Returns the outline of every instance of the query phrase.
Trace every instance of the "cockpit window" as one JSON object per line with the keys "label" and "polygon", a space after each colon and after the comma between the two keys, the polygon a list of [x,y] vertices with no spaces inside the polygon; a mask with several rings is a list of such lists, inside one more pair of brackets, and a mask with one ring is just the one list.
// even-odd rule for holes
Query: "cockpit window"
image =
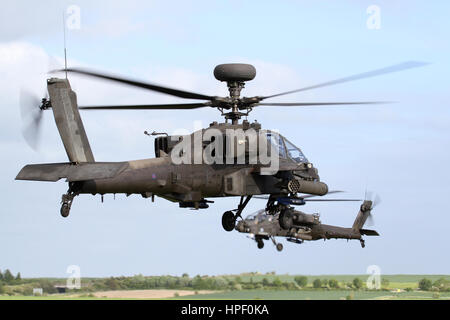
{"label": "cockpit window", "polygon": [[278,149],[279,151],[279,156],[283,158],[286,158],[286,152],[282,137],[278,134],[274,132],[267,132],[267,139],[273,146],[273,147]]}
{"label": "cockpit window", "polygon": [[284,137],[284,141],[286,146],[287,151],[287,155],[293,160],[298,163],[304,162],[308,162],[307,158],[304,155],[301,150],[290,142],[285,138]]}
{"label": "cockpit window", "polygon": [[246,217],[246,220],[254,220],[258,218],[264,213],[265,213],[265,210],[263,209],[261,209],[256,212]]}

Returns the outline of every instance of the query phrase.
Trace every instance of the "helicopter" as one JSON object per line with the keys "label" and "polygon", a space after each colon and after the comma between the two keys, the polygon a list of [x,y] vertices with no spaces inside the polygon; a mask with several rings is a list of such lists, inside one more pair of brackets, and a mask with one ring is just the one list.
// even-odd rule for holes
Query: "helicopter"
{"label": "helicopter", "polygon": [[[377,231],[363,228],[368,218],[371,218],[373,208],[380,202],[378,196],[373,200],[364,200],[353,224],[351,228],[345,228],[331,225],[321,224],[319,213],[309,214],[290,208],[286,208],[280,212],[274,214],[267,209],[262,209],[254,213],[239,221],[234,229],[241,233],[248,233],[250,238],[256,242],[259,249],[264,248],[264,240],[271,240],[278,251],[282,251],[283,247],[282,243],[276,241],[275,237],[284,237],[287,241],[300,244],[306,241],[312,241],[322,239],[352,239],[359,240],[362,248],[365,248],[365,241],[361,236],[380,236]],[[332,199],[304,199],[304,201],[336,201]],[[351,199],[339,199],[338,201],[360,201]]]}
{"label": "helicopter", "polygon": [[[156,196],[178,204],[180,208],[205,209],[213,202],[210,198],[227,197],[241,197],[237,207],[222,213],[222,225],[225,231],[232,231],[246,206],[254,195],[270,195],[266,206],[272,214],[279,213],[302,199],[295,196],[300,193],[321,196],[328,194],[328,185],[320,180],[317,168],[306,158],[301,149],[292,143],[280,133],[262,129],[260,122],[239,121],[256,107],[269,106],[289,107],[294,106],[328,106],[372,104],[384,103],[378,101],[356,102],[261,102],[269,99],[290,94],[418,67],[425,63],[410,61],[384,68],[277,94],[263,96],[241,97],[241,91],[247,82],[255,78],[256,70],[253,65],[238,63],[222,64],[215,67],[214,74],[216,79],[227,84],[229,96],[223,97],[200,94],[81,68],[66,68],[52,72],[66,72],[66,78],[51,77],[47,81],[48,98],[43,98],[38,105],[25,105],[32,120],[28,136],[35,136],[44,112],[51,109],[68,158],[67,162],[56,163],[30,164],[23,166],[15,180],[56,181],[65,178],[69,189],[62,195],[60,213],[62,217],[68,217],[75,197],[84,194],[99,195],[112,194],[136,194],[154,200]],[[191,110],[205,107],[218,109],[226,120],[222,123],[212,122],[209,127],[196,131],[189,135],[171,136],[166,133],[144,133],[156,136],[154,142],[155,158],[117,162],[99,162],[95,161],[79,111],[104,110]],[[169,104],[78,106],[76,93],[72,90],[67,73],[119,83],[186,99],[201,100],[201,102]],[[206,150],[214,161],[203,161]],[[285,197],[287,202],[277,201],[279,196]],[[261,154],[267,157],[257,157]]]}

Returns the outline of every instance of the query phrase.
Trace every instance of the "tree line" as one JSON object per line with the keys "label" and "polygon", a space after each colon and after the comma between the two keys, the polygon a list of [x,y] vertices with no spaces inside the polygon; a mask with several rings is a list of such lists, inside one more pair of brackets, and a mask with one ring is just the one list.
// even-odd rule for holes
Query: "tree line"
{"label": "tree line", "polygon": [[423,291],[435,291],[446,292],[450,292],[450,281],[444,278],[441,278],[433,282],[430,279],[424,278],[420,280],[418,284],[418,288]]}
{"label": "tree line", "polygon": [[12,272],[8,269],[6,269],[4,273],[0,270],[0,282],[4,283],[5,284],[12,284],[21,280],[21,275],[19,271],[15,277]]}
{"label": "tree line", "polygon": [[[299,290],[308,289],[327,290],[340,289],[361,290],[365,289],[365,283],[357,277],[350,281],[339,281],[335,279],[321,279],[316,277],[309,279],[305,276],[298,276],[288,279],[271,274],[265,277],[258,276],[254,274],[238,276],[198,276],[191,277],[186,273],[181,276],[145,276],[141,275],[104,278],[87,278],[82,280],[82,288],[78,291],[85,292],[91,292],[107,290],[130,290],[163,289],[212,290],[218,291],[235,290]],[[57,293],[55,285],[62,285],[61,279],[21,279],[20,272],[15,275],[8,269],[3,272],[0,269],[0,294],[10,294],[31,295],[34,288],[42,288],[45,294]],[[443,278],[439,279],[434,282],[425,278],[418,281],[418,289],[426,291],[450,291],[450,281]],[[381,281],[381,289],[387,290],[389,286],[389,280],[384,278]],[[408,287],[407,291],[412,290]]]}

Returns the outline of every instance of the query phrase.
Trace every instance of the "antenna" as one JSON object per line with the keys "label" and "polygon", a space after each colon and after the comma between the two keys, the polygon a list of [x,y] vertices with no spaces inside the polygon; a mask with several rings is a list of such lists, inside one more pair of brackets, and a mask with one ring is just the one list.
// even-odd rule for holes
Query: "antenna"
{"label": "antenna", "polygon": [[65,17],[65,13],[63,10],[63,25],[64,43],[64,50],[65,68],[65,75],[66,79],[68,78],[67,75],[67,58],[66,41],[66,28]]}

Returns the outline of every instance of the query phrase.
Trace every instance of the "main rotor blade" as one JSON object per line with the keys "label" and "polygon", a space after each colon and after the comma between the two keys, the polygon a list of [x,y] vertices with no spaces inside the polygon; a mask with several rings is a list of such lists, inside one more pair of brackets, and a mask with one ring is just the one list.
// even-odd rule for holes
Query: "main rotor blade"
{"label": "main rotor blade", "polygon": [[330,86],[338,84],[357,80],[374,77],[385,74],[397,72],[404,70],[423,66],[429,63],[414,61],[409,61],[405,62],[391,66],[375,70],[354,75],[338,79],[315,85],[302,88],[281,93],[263,97],[260,97],[260,100],[266,99],[298,92],[310,90],[323,87]]}
{"label": "main rotor blade", "polygon": [[170,88],[154,84],[147,83],[143,82],[115,76],[105,74],[91,71],[85,69],[73,68],[66,69],[56,70],[58,72],[62,72],[66,71],[69,72],[97,78],[109,80],[133,86],[142,88],[183,98],[189,99],[212,100],[214,99],[214,97],[196,93],[175,89]]}
{"label": "main rotor blade", "polygon": [[86,110],[155,110],[159,109],[168,110],[191,109],[206,107],[210,107],[210,103],[207,102],[203,103],[179,104],[166,104],[144,105],[125,105],[103,106],[79,106],[79,109]]}
{"label": "main rotor blade", "polygon": [[363,201],[360,199],[304,199],[304,201],[319,201],[317,202],[322,201],[349,201],[353,202],[358,201]]}
{"label": "main rotor blade", "polygon": [[269,196],[261,195],[254,195],[252,198],[256,199],[267,200],[269,199]]}
{"label": "main rotor blade", "polygon": [[[269,196],[265,195],[254,195],[253,198],[267,200],[269,199]],[[300,195],[298,198],[304,199],[312,197],[317,197],[317,195],[308,194],[306,195]],[[345,192],[345,191],[336,190],[332,190],[327,193],[328,194],[338,193]],[[358,201],[360,201],[359,199]]]}
{"label": "main rotor blade", "polygon": [[377,104],[392,103],[387,101],[386,102],[380,101],[370,101],[366,102],[313,102],[291,103],[258,103],[253,106],[317,106],[336,105],[356,105],[373,104]]}
{"label": "main rotor blade", "polygon": [[[312,197],[316,197],[319,195],[308,194],[306,195],[300,195],[299,197],[304,199]],[[341,193],[346,191],[335,190],[331,190],[333,191],[328,191],[327,194],[328,196],[328,194]]]}

